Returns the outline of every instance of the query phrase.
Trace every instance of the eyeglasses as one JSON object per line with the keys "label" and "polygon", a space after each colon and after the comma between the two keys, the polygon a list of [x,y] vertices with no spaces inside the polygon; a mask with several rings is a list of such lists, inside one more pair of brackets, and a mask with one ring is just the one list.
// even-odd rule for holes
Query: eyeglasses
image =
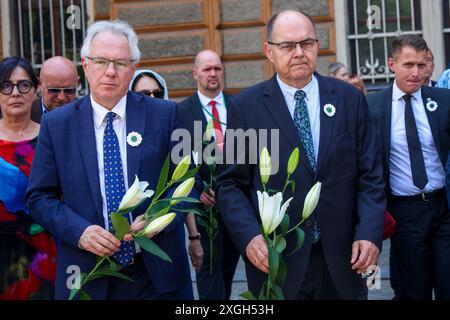
{"label": "eyeglasses", "polygon": [[85,57],[93,62],[93,67],[98,70],[106,70],[111,62],[112,62],[116,71],[122,71],[128,68],[135,60],[122,59],[112,60],[96,57]]}
{"label": "eyeglasses", "polygon": [[53,87],[49,87],[48,89],[47,87],[47,92],[50,94],[56,95],[60,93],[61,91],[66,95],[71,95],[75,94],[77,89],[76,87],[58,88]]}
{"label": "eyeglasses", "polygon": [[149,96],[152,96],[152,94],[154,98],[163,99],[164,95],[164,92],[162,90],[158,89],[157,89],[153,91],[147,90],[143,90],[136,92],[142,94]]}
{"label": "eyeglasses", "polygon": [[312,51],[315,47],[315,46],[318,41],[317,39],[312,39],[310,38],[305,40],[297,42],[290,41],[286,41],[277,43],[271,42],[266,42],[269,44],[278,46],[278,49],[284,53],[288,53],[296,49],[297,45],[300,45],[301,49],[307,51]]}
{"label": "eyeglasses", "polygon": [[20,80],[15,84],[10,81],[4,81],[4,82],[0,84],[0,92],[6,95],[10,95],[13,91],[15,86],[16,88],[17,86],[18,91],[23,94],[30,92],[30,91],[33,86],[32,82],[28,80]]}

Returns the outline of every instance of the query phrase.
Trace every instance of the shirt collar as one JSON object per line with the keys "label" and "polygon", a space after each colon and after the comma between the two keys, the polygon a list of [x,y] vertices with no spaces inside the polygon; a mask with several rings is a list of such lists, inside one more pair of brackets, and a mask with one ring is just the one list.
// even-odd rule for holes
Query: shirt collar
{"label": "shirt collar", "polygon": [[314,87],[317,80],[314,74],[313,73],[312,78],[310,82],[304,87],[299,89],[291,86],[284,82],[280,79],[278,73],[277,76],[277,81],[283,94],[287,100],[291,101],[291,102],[295,100],[295,94],[297,90],[301,90],[305,92],[307,101],[308,99],[310,102],[313,96]]}
{"label": "shirt collar", "polygon": [[204,95],[199,91],[197,91],[198,96],[200,101],[203,106],[208,106],[211,100],[217,101],[216,102],[216,104],[219,105],[224,105],[224,101],[223,92],[221,91],[216,97],[212,99]]}
{"label": "shirt collar", "polygon": [[[392,100],[394,101],[403,100],[403,96],[406,95],[397,85],[396,81],[395,80],[393,85]],[[421,87],[420,89],[412,94],[411,95],[416,101],[420,101],[421,99]]]}
{"label": "shirt collar", "polygon": [[[94,125],[98,130],[104,121],[106,116],[110,110],[109,110],[96,102],[93,98],[91,93],[90,97],[91,103],[93,109],[94,117]],[[110,112],[113,112],[121,119],[125,121],[126,115],[126,109],[127,95],[123,96]]]}

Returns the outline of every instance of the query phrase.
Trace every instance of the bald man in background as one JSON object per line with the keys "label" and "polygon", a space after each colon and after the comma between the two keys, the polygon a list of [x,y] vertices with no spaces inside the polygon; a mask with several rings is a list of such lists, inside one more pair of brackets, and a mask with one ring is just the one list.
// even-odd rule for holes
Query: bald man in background
{"label": "bald man in background", "polygon": [[40,82],[39,89],[41,93],[41,98],[33,103],[32,112],[32,119],[34,115],[39,121],[42,114],[68,103],[72,101],[76,98],[76,94],[79,78],[76,66],[71,60],[61,56],[55,56],[44,61],[40,74]]}

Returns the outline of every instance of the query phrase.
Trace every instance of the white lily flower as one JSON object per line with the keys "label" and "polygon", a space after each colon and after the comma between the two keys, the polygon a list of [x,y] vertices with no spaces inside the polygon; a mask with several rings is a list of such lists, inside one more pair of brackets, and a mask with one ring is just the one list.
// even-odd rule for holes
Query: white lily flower
{"label": "white lily flower", "polygon": [[[195,183],[195,179],[196,178],[192,177],[186,180],[181,184],[177,187],[172,196],[173,197],[187,197],[190,193]],[[174,205],[181,201],[179,200],[173,200],[172,202],[171,200],[171,205]]]}
{"label": "white lily flower", "polygon": [[305,199],[302,215],[302,218],[305,219],[309,218],[309,217],[315,209],[318,203],[320,195],[321,189],[321,185],[323,185],[319,182],[316,182],[316,183],[311,189],[308,193]]}
{"label": "white lily flower", "polygon": [[172,212],[173,213],[169,213],[157,218],[148,224],[144,231],[144,233],[146,236],[159,233],[161,231],[169,224],[171,223],[174,218],[175,218],[176,214]]}
{"label": "white lily flower", "polygon": [[149,183],[145,181],[139,181],[137,175],[135,175],[135,180],[133,184],[127,191],[120,203],[118,211],[125,211],[135,207],[142,203],[145,199],[149,198],[154,194],[154,190],[144,190],[148,187]]}
{"label": "white lily flower", "polygon": [[282,199],[282,193],[280,192],[276,193],[275,195],[271,196],[266,192],[260,192],[258,189],[257,193],[258,199],[259,211],[263,227],[264,234],[271,234],[278,226],[282,221],[285,213],[289,205],[293,198],[288,199],[281,207]]}

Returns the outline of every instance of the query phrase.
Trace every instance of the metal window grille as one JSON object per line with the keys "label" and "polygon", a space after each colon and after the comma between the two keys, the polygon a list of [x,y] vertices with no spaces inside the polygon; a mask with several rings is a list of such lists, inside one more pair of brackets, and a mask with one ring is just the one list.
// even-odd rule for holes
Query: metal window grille
{"label": "metal window grille", "polygon": [[18,19],[14,20],[16,25],[11,27],[16,29],[18,36],[18,41],[13,44],[13,52],[29,60],[35,69],[39,70],[46,59],[56,55],[63,56],[71,60],[76,64],[81,80],[81,86],[77,93],[81,95],[86,94],[87,83],[82,70],[80,51],[86,28],[87,19],[86,12],[86,0],[18,0],[13,4],[12,9],[17,15]]}
{"label": "metal window grille", "polygon": [[387,64],[393,38],[403,33],[422,34],[421,30],[422,26],[420,14],[420,0],[348,0],[349,24],[349,33],[348,37],[350,45],[351,59],[351,70],[358,75],[369,85],[375,86],[380,85],[384,85],[390,81],[394,76],[390,71]]}

